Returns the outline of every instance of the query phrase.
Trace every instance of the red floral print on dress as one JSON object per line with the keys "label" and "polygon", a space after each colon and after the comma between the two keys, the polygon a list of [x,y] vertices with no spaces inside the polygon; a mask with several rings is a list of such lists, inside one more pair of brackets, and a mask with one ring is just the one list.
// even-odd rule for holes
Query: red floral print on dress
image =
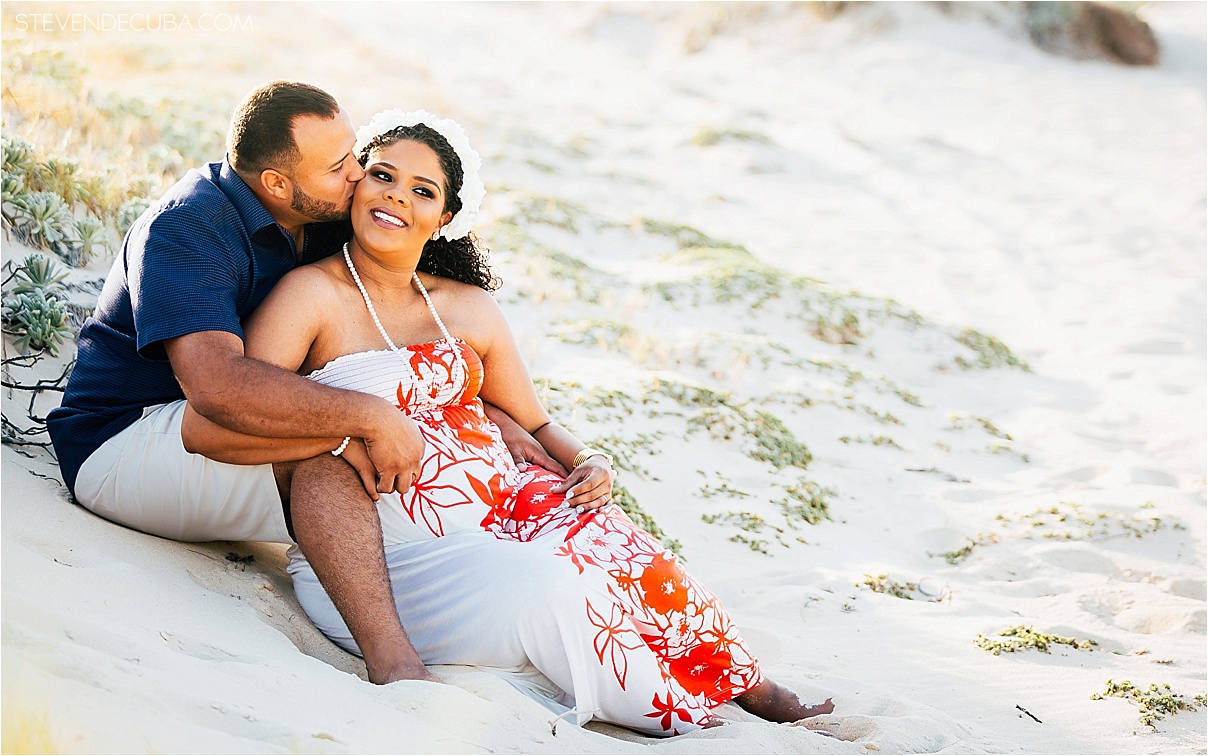
{"label": "red floral print on dress", "polygon": [[608,604],[609,617],[607,619],[591,605],[590,600],[586,600],[586,610],[588,619],[592,626],[600,629],[593,641],[593,646],[600,663],[604,666],[606,655],[611,664],[614,676],[621,688],[625,688],[628,665],[626,650],[635,650],[643,646],[643,642],[638,633],[628,626],[626,614],[616,603]]}
{"label": "red floral print on dress", "polygon": [[688,602],[688,594],[683,581],[683,572],[674,559],[669,559],[659,556],[642,573],[639,582],[644,592],[645,604],[657,613],[665,615],[674,612],[683,612]]}
{"label": "red floral print on dress", "polygon": [[679,731],[673,726],[676,719],[683,723],[704,724],[704,722],[694,722],[691,712],[685,705],[684,699],[675,697],[674,692],[668,688],[666,699],[662,699],[656,692],[651,703],[655,711],[644,715],[648,717],[657,718],[662,729],[677,735]]}
{"label": "red floral print on dress", "polygon": [[721,647],[709,644],[701,643],[691,649],[687,654],[671,659],[668,665],[671,673],[687,692],[694,694],[706,694],[716,689],[718,682],[717,670],[728,670],[733,662],[728,651]]}

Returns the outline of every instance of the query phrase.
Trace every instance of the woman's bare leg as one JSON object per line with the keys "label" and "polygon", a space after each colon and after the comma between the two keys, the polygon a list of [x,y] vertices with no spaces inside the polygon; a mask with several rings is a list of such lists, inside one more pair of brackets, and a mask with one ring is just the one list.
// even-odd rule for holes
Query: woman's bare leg
{"label": "woman's bare leg", "polygon": [[767,720],[780,723],[794,722],[813,716],[832,713],[835,708],[831,698],[816,706],[807,706],[801,703],[797,695],[769,678],[765,677],[761,683],[750,690],[734,699],[735,703],[748,712]]}

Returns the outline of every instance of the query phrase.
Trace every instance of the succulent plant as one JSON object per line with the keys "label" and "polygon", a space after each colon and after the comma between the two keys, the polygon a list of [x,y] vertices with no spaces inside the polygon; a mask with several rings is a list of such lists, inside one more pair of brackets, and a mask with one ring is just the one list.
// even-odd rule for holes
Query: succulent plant
{"label": "succulent plant", "polygon": [[67,292],[62,282],[69,276],[53,259],[41,254],[35,253],[27,256],[14,273],[15,284],[12,292],[16,295],[42,290],[50,297],[63,300]]}
{"label": "succulent plant", "polygon": [[77,180],[80,166],[78,161],[63,158],[56,156],[51,156],[36,164],[33,176],[29,182],[32,188],[57,194],[69,206],[80,199]]}
{"label": "succulent plant", "polygon": [[151,201],[145,197],[133,197],[122,204],[118,212],[115,220],[118,236],[123,239],[133,224],[146,210],[151,205]]}
{"label": "succulent plant", "polygon": [[75,235],[72,241],[74,246],[78,247],[78,253],[80,257],[80,263],[85,262],[92,257],[96,248],[108,248],[108,243],[105,237],[105,226],[101,221],[89,216],[75,219]]}
{"label": "succulent plant", "polygon": [[3,138],[2,142],[3,160],[3,169],[5,173],[15,173],[25,178],[34,171],[37,164],[36,152],[32,144],[20,138]]}
{"label": "succulent plant", "polygon": [[45,249],[52,249],[54,245],[64,240],[74,229],[74,224],[68,207],[58,195],[52,192],[37,192],[26,196],[15,203],[19,216],[16,226],[19,235],[30,244]]}
{"label": "succulent plant", "polygon": [[37,289],[19,294],[4,302],[3,320],[8,332],[16,336],[14,345],[23,355],[32,351],[46,350],[52,355],[56,355],[59,347],[70,333],[67,307],[57,298],[46,294],[45,290]]}
{"label": "succulent plant", "polygon": [[17,225],[20,216],[19,205],[27,193],[24,177],[19,173],[5,171],[2,178],[2,198],[0,198],[0,212],[3,216],[4,226],[6,230]]}
{"label": "succulent plant", "polygon": [[12,296],[4,300],[3,321],[6,332],[16,336],[14,345],[22,354],[44,350],[53,355],[71,332],[69,324],[69,309],[64,282],[68,274],[52,259],[39,252],[27,256],[13,274]]}
{"label": "succulent plant", "polygon": [[122,203],[127,198],[123,181],[117,175],[117,170],[110,166],[101,171],[83,171],[77,178],[76,192],[77,198],[93,216],[104,219],[115,216]]}
{"label": "succulent plant", "polygon": [[27,194],[26,184],[23,176],[19,173],[6,171],[3,175],[2,180],[2,203],[9,204],[14,202]]}

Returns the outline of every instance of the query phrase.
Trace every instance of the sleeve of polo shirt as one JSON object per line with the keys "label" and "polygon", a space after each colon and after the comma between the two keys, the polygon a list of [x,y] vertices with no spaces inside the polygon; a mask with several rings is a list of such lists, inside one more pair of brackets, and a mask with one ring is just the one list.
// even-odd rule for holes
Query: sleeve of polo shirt
{"label": "sleeve of polo shirt", "polygon": [[246,251],[215,230],[216,219],[202,217],[185,206],[166,209],[141,230],[141,254],[137,253],[139,237],[131,238],[127,247],[129,284],[139,355],[152,360],[167,360],[164,341],[192,333],[213,330],[228,332],[244,338],[237,308],[241,278],[249,264]]}

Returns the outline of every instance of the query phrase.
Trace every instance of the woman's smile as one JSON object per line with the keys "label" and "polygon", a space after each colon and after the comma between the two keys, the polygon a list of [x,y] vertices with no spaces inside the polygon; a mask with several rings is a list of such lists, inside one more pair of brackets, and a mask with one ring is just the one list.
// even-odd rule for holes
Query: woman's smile
{"label": "woman's smile", "polygon": [[389,229],[403,229],[410,225],[401,217],[382,208],[375,208],[370,211],[370,215],[378,226]]}

